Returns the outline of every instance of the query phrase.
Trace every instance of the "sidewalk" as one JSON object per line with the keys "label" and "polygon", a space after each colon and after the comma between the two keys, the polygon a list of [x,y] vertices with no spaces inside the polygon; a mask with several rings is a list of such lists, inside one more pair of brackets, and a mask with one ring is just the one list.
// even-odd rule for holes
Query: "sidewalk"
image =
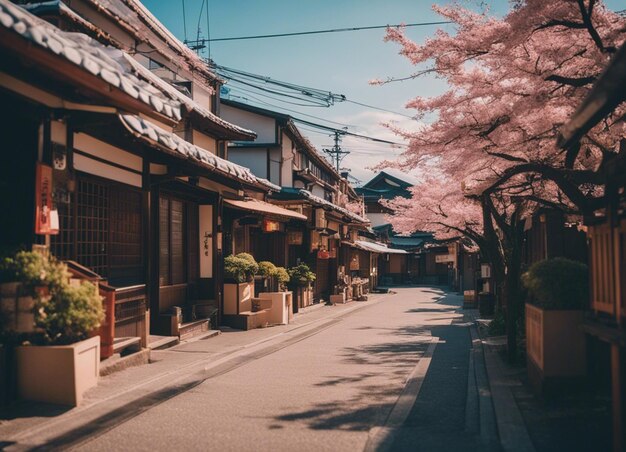
{"label": "sidewalk", "polygon": [[[150,364],[132,368],[101,378],[99,385],[86,393],[83,403],[79,407],[71,408],[32,402],[20,402],[0,411],[0,449],[17,450],[45,444],[51,448],[77,445],[76,440],[110,429],[130,418],[179,394],[192,388],[207,379],[220,374],[301,340],[340,321],[342,317],[356,310],[365,309],[393,295],[370,295],[369,302],[354,302],[333,306],[314,306],[300,311],[291,324],[245,331],[239,331],[225,328],[221,334],[207,340],[192,340],[164,350],[153,350]],[[56,443],[48,444],[50,438],[55,438]]]}

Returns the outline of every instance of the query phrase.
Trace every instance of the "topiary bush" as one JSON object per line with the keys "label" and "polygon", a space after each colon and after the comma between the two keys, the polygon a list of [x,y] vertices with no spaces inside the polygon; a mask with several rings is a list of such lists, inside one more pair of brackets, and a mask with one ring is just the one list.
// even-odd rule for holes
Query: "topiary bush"
{"label": "topiary bush", "polygon": [[253,257],[247,253],[238,253],[240,254],[227,256],[224,261],[224,269],[225,277],[238,283],[250,282],[259,270],[259,266]]}
{"label": "topiary bush", "polygon": [[270,278],[275,276],[276,271],[277,267],[272,263],[268,261],[262,261],[257,264],[259,268],[258,273],[259,275]]}
{"label": "topiary bush", "polygon": [[564,310],[581,309],[588,303],[589,289],[588,267],[582,263],[563,258],[555,258],[538,262],[532,265],[527,272],[522,275],[522,282],[527,289],[531,298],[530,303],[546,310]]}
{"label": "topiary bush", "polygon": [[286,269],[283,267],[276,267],[276,269],[275,276],[278,282],[280,291],[285,291],[287,288],[287,284],[290,280],[290,276]]}
{"label": "topiary bush", "polygon": [[290,282],[295,285],[302,286],[306,286],[315,281],[316,275],[311,271],[309,266],[303,263],[293,267],[289,268],[287,271],[290,278]]}

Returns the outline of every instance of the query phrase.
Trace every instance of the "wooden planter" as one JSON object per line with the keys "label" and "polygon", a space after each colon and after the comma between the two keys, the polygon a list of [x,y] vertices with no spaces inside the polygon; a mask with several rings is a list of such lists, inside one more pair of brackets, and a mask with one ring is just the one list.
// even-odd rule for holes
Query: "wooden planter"
{"label": "wooden planter", "polygon": [[267,301],[267,305],[270,310],[268,316],[268,321],[273,324],[288,324],[290,320],[290,313],[292,308],[293,298],[292,292],[262,292],[258,294],[258,298],[263,301]]}
{"label": "wooden planter", "polygon": [[584,334],[580,329],[583,319],[583,310],[545,310],[534,305],[526,304],[526,331],[527,359],[529,379],[539,393],[552,392],[566,383],[575,381],[584,377],[586,373],[586,344]]}
{"label": "wooden planter", "polygon": [[297,308],[304,308],[309,306],[313,304],[313,291],[310,286],[306,287],[299,287],[296,289],[297,297]]}
{"label": "wooden planter", "polygon": [[90,388],[96,386],[99,378],[100,350],[100,336],[95,336],[86,340],[69,345],[59,346],[21,346],[16,348],[17,374],[17,383],[19,395],[22,399],[72,406],[76,406],[81,402],[84,392]]}
{"label": "wooden planter", "polygon": [[224,283],[224,315],[236,315],[244,312],[251,311],[252,308],[251,301],[254,296],[254,283],[244,282],[246,283]]}

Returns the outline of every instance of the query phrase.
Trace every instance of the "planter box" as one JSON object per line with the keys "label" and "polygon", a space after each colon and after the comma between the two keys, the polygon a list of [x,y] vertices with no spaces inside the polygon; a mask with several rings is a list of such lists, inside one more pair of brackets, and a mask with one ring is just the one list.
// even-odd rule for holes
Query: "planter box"
{"label": "planter box", "polygon": [[342,304],[346,303],[346,296],[344,291],[343,293],[335,295],[330,295],[330,302],[333,304]]}
{"label": "planter box", "polygon": [[546,310],[526,303],[526,333],[527,355],[529,379],[537,391],[541,393],[546,391],[550,392],[552,387],[556,389],[568,380],[573,381],[583,378],[586,373],[586,345],[584,333],[580,329],[583,319],[583,310]]}
{"label": "planter box", "polygon": [[260,300],[267,300],[269,309],[267,321],[272,324],[289,324],[289,313],[292,308],[293,297],[292,292],[262,292],[257,295]]}
{"label": "planter box", "polygon": [[83,394],[88,389],[97,385],[99,375],[100,355],[100,336],[96,336],[74,344],[62,346],[21,346],[16,348],[17,374],[17,381],[19,396],[24,399],[64,405],[75,406],[81,402]]}
{"label": "planter box", "polygon": [[251,301],[254,296],[254,283],[246,283],[237,284],[233,283],[224,283],[224,310],[223,314],[228,315],[234,315],[252,310]]}
{"label": "planter box", "polygon": [[306,287],[299,287],[296,289],[297,299],[297,308],[304,308],[309,306],[313,304],[313,289]]}

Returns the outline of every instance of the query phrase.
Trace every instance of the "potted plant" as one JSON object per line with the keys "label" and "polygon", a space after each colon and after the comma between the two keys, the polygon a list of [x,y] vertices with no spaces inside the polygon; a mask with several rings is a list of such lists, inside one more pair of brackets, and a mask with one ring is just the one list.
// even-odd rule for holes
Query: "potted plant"
{"label": "potted plant", "polygon": [[258,293],[258,307],[264,309],[269,307],[268,321],[275,324],[289,324],[293,293],[286,290],[286,284],[290,279],[289,275],[284,267],[276,267],[273,263],[266,261],[259,262],[259,274],[263,275],[269,284],[266,284],[268,291]]}
{"label": "potted plant", "polygon": [[253,257],[247,253],[238,253],[240,254],[227,256],[224,261],[224,272],[225,276],[224,291],[224,315],[238,315],[241,311],[251,311],[251,300],[254,296],[254,287],[253,282],[254,276],[259,270],[259,266]]}
{"label": "potted plant", "polygon": [[522,277],[523,284],[528,289],[529,299],[526,305],[526,333],[527,355],[529,378],[538,391],[543,392],[551,387],[562,384],[564,380],[584,377],[586,369],[586,355],[584,334],[580,329],[583,319],[583,309],[588,300],[589,289],[587,265],[563,258],[555,258],[534,263]]}
{"label": "potted plant", "polygon": [[[101,298],[95,285],[87,281],[71,280],[66,265],[49,256],[31,252],[19,252],[14,257],[3,260],[2,277],[5,281],[12,278],[17,285],[14,315],[15,323],[15,330],[21,344],[15,350],[18,392],[22,398],[73,406],[79,404],[85,390],[97,384],[99,374],[100,338],[92,333],[99,328],[104,316]],[[6,316],[10,298],[3,286],[2,307]]]}
{"label": "potted plant", "polygon": [[294,312],[297,312],[298,308],[309,306],[312,302],[312,296],[311,283],[315,281],[316,275],[311,271],[309,266],[303,263],[298,265],[287,270],[290,278],[291,285],[295,288],[298,298],[297,303],[294,303]]}

